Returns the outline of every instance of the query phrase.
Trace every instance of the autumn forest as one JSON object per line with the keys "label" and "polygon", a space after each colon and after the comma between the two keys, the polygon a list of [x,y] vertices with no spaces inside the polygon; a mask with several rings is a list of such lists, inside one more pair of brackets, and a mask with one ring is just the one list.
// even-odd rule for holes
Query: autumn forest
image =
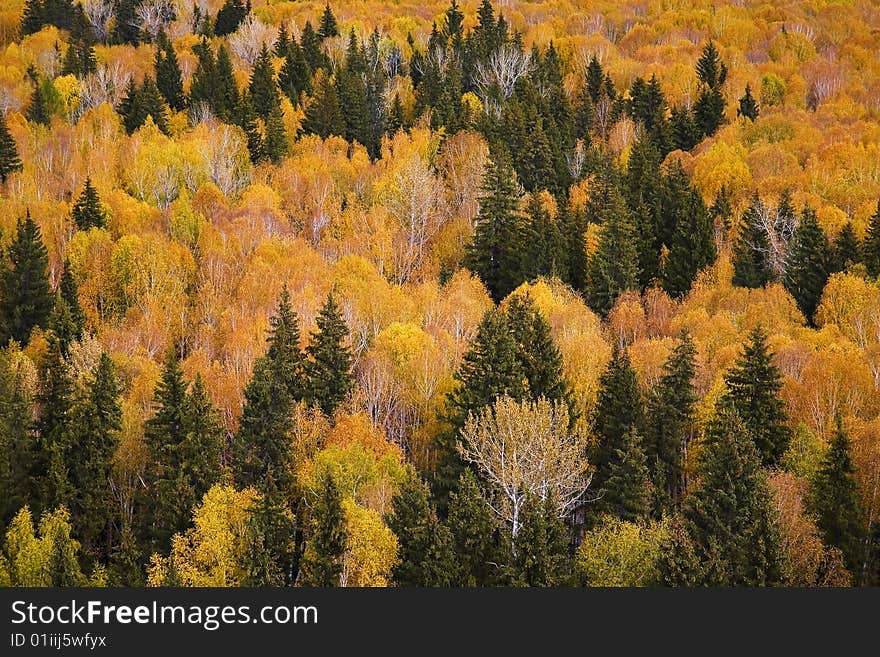
{"label": "autumn forest", "polygon": [[0,8],[0,586],[350,587],[597,586],[877,586],[880,580],[880,7],[873,0],[604,0],[371,2],[256,0],[6,0]]}

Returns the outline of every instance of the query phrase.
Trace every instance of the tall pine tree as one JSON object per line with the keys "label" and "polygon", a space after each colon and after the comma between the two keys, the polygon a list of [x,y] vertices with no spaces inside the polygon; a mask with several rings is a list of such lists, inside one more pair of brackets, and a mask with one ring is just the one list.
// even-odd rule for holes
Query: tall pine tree
{"label": "tall pine tree", "polygon": [[48,276],[48,253],[43,243],[40,229],[27,212],[24,219],[18,218],[15,239],[7,248],[5,264],[0,272],[0,345],[12,339],[22,344],[26,344],[35,325],[45,327],[53,306],[53,297],[50,290]]}
{"label": "tall pine tree", "polygon": [[783,279],[784,286],[793,297],[807,320],[811,325],[829,274],[831,255],[827,237],[818,222],[815,213],[810,208],[805,208],[800,222],[794,233],[792,244],[786,256],[785,273]]}
{"label": "tall pine tree", "polygon": [[299,581],[302,586],[311,587],[339,587],[342,570],[342,558],[347,538],[340,492],[332,476],[327,475],[322,482],[317,499],[312,511],[312,523],[302,562]]}
{"label": "tall pine tree", "polygon": [[349,330],[332,293],[330,293],[316,320],[317,328],[307,349],[308,359],[305,366],[308,378],[307,402],[319,408],[326,416],[331,417],[342,402],[346,400],[354,386],[352,371],[352,357],[347,343]]}

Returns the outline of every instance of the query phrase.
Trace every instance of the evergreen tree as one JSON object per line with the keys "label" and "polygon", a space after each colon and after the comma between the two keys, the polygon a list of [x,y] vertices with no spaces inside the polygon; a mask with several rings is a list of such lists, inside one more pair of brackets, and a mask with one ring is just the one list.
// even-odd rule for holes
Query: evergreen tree
{"label": "evergreen tree", "polygon": [[449,586],[455,583],[456,578],[452,536],[447,528],[440,523],[430,501],[428,487],[414,474],[410,474],[392,500],[392,511],[386,517],[386,523],[397,537],[399,546],[398,561],[393,570],[393,576],[397,586],[412,587],[426,587]]}
{"label": "evergreen tree", "polygon": [[694,116],[696,125],[702,136],[713,136],[724,120],[723,116],[724,112],[724,98],[719,89],[704,88],[699,95],[697,100],[694,105]]}
{"label": "evergreen tree", "polygon": [[670,128],[675,145],[679,149],[686,151],[693,149],[700,141],[702,136],[694,115],[692,111],[687,107],[679,108],[675,107],[671,110],[670,121]]}
{"label": "evergreen tree", "polygon": [[97,71],[97,64],[94,49],[89,43],[84,40],[72,40],[68,46],[62,67],[61,75],[73,75],[79,78],[83,78]]}
{"label": "evergreen tree", "polygon": [[9,131],[4,114],[0,113],[0,183],[4,184],[9,176],[13,173],[21,171],[23,167],[20,159],[15,141]]}
{"label": "evergreen tree", "polygon": [[290,507],[273,496],[262,495],[257,504],[248,510],[248,539],[244,560],[245,568],[247,573],[241,585],[258,587],[290,585],[293,581],[292,565],[296,551],[296,527]]}
{"label": "evergreen tree", "polygon": [[747,429],[731,406],[723,401],[717,417],[710,425],[699,463],[699,486],[685,501],[682,517],[670,540],[663,546],[660,559],[661,580],[668,585],[707,586],[770,586],[784,584],[784,557],[777,511],[756,449]]}
{"label": "evergreen tree", "polygon": [[92,183],[90,177],[87,177],[82,191],[74,205],[72,211],[72,218],[78,230],[86,231],[94,227],[99,228],[104,228],[106,224],[106,217],[103,209],[101,205],[99,195]]}
{"label": "evergreen tree", "polygon": [[335,85],[328,75],[322,73],[316,77],[314,94],[305,109],[305,116],[302,126],[302,132],[316,134],[325,139],[331,135],[343,136],[345,132],[345,125],[341,107]]}
{"label": "evergreen tree", "polygon": [[241,0],[227,0],[218,12],[214,26],[214,34],[219,37],[230,35],[236,31],[243,20],[250,11],[250,2],[245,3]]}
{"label": "evergreen tree", "polygon": [[278,57],[284,58],[291,44],[291,39],[288,31],[286,22],[282,22],[279,28],[278,34],[273,47],[274,55]]}
{"label": "evergreen tree", "polygon": [[114,20],[113,41],[119,44],[128,44],[137,46],[140,40],[140,31],[138,27],[139,22],[137,12],[142,0],[118,0],[114,5]]}
{"label": "evergreen tree", "polygon": [[880,201],[878,201],[877,210],[870,218],[862,250],[864,263],[869,275],[873,277],[880,275]]}
{"label": "evergreen tree", "polygon": [[301,34],[300,41],[303,53],[311,71],[314,71],[322,67],[328,68],[328,62],[326,57],[321,49],[321,40],[312,26],[310,21],[306,21]]}
{"label": "evergreen tree", "polygon": [[262,143],[262,154],[274,164],[278,163],[287,155],[288,149],[288,143],[286,130],[283,122],[283,118],[280,105],[276,105],[271,111],[265,125],[265,136]]}
{"label": "evergreen tree", "polygon": [[698,272],[714,263],[717,257],[712,225],[706,208],[699,193],[696,189],[691,188],[681,203],[667,258],[662,272],[664,289],[673,297],[680,297],[688,292]]}
{"label": "evergreen tree", "polygon": [[156,85],[168,106],[174,111],[182,111],[186,106],[186,100],[183,87],[182,74],[178,59],[172,43],[162,32],[159,39],[159,46],[156,53],[155,64]]}
{"label": "evergreen tree", "polygon": [[600,507],[604,512],[612,514],[626,522],[637,522],[646,516],[650,509],[650,498],[651,488],[645,453],[642,447],[642,438],[633,426],[624,433],[621,445],[616,450],[608,472],[608,478],[605,484],[604,493],[600,501]]}
{"label": "evergreen tree", "polygon": [[256,115],[266,121],[274,109],[280,107],[280,101],[274,75],[274,69],[271,59],[271,55],[265,43],[264,43],[260,53],[254,64],[249,85],[249,93]]}
{"label": "evergreen tree", "polygon": [[786,256],[785,273],[783,279],[784,286],[797,302],[799,308],[811,325],[829,274],[831,255],[827,238],[819,225],[814,211],[805,207],[800,222],[794,233],[792,244]]}
{"label": "evergreen tree", "polygon": [[619,294],[628,290],[638,290],[638,252],[635,231],[630,213],[617,189],[611,186],[598,193],[596,214],[601,230],[597,251],[589,258],[587,278],[587,301],[592,309],[604,316],[610,311]]}
{"label": "evergreen tree", "polygon": [[328,38],[339,36],[339,33],[337,21],[328,3],[327,3],[321,17],[317,34],[322,41]]}
{"label": "evergreen tree", "polygon": [[866,521],[855,477],[855,470],[852,460],[849,440],[838,415],[837,429],[823,460],[811,484],[807,498],[807,508],[814,517],[823,541],[827,546],[839,549],[856,584],[859,580],[865,560],[865,541]]}
{"label": "evergreen tree", "polygon": [[834,241],[832,249],[831,262],[829,273],[835,273],[845,271],[854,265],[862,261],[861,254],[861,245],[855,231],[851,221],[848,221],[841,229]]}
{"label": "evergreen tree", "polygon": [[216,64],[216,87],[217,101],[215,105],[215,113],[221,120],[232,122],[239,103],[240,95],[230,55],[226,47],[222,44],[217,51]]}
{"label": "evergreen tree", "polygon": [[710,40],[704,48],[698,61],[696,68],[697,75],[701,82],[711,89],[717,89],[724,84],[727,74],[727,67],[721,62],[720,55],[712,40]]}
{"label": "evergreen tree", "polygon": [[306,351],[309,358],[305,366],[308,378],[308,390],[307,399],[310,404],[321,409],[326,416],[331,417],[340,404],[347,398],[354,386],[352,371],[352,358],[349,348],[345,343],[349,332],[332,292],[328,297],[316,320],[317,328]]}
{"label": "evergreen tree", "polygon": [[279,74],[279,86],[295,107],[300,103],[301,93],[311,93],[311,72],[303,50],[293,38],[283,54],[284,62]]}
{"label": "evergreen tree", "polygon": [[219,115],[219,108],[223,101],[219,97],[219,92],[217,62],[214,53],[205,37],[192,48],[198,59],[192,78],[190,88],[190,102],[192,107],[196,108],[203,105],[209,107],[218,118],[224,118]]}
{"label": "evergreen tree", "polygon": [[13,361],[13,349],[0,350],[0,490],[4,491],[4,495],[0,497],[0,524],[6,526],[23,505],[35,503],[31,478],[34,441],[32,436],[33,424],[31,410],[31,399],[22,369]]}
{"label": "evergreen tree", "polygon": [[446,523],[452,538],[453,554],[457,562],[452,571],[457,574],[457,580],[453,583],[458,586],[489,586],[497,581],[499,557],[496,535],[498,529],[497,522],[480,489],[478,480],[470,469],[464,469],[455,490],[450,493],[448,517]]}
{"label": "evergreen tree", "polygon": [[688,332],[682,332],[679,340],[663,367],[663,372],[650,397],[648,406],[645,450],[653,480],[655,513],[659,516],[666,511],[677,510],[686,491],[686,463],[688,446],[694,435],[693,421],[698,397],[694,385],[696,348]]}
{"label": "evergreen tree", "polygon": [[342,558],[347,538],[344,515],[341,503],[341,495],[335,482],[331,476],[327,476],[322,483],[312,514],[311,532],[304,553],[300,573],[300,585],[310,587],[333,587],[339,585],[342,568]]}
{"label": "evergreen tree", "polygon": [[40,125],[49,126],[53,112],[54,98],[56,93],[51,78],[45,77],[37,81],[33,92],[31,96],[30,103],[25,114],[27,120]]}
{"label": "evergreen tree", "polygon": [[770,250],[769,238],[766,231],[761,222],[761,218],[767,210],[756,193],[750,206],[743,215],[737,238],[733,248],[733,259],[734,272],[732,281],[734,285],[742,287],[755,288],[763,287],[772,281],[773,274],[768,261],[768,254]]}
{"label": "evergreen tree", "polygon": [[737,111],[737,116],[742,116],[754,122],[758,118],[759,112],[759,107],[757,102],[754,98],[751,93],[750,85],[746,85],[745,92],[739,101],[739,107]]}
{"label": "evergreen tree", "polygon": [[61,295],[60,290],[55,292],[54,301],[54,305],[47,322],[47,327],[53,334],[58,341],[63,357],[69,356],[69,348],[71,344],[82,336],[75,323],[72,310],[65,299]]}
{"label": "evergreen tree", "polygon": [[70,268],[69,262],[65,261],[63,274],[59,286],[59,290],[60,298],[66,306],[69,314],[72,331],[71,336],[73,340],[79,340],[82,338],[85,326],[85,317],[79,302],[79,298],[78,287]]}
{"label": "evergreen tree", "polygon": [[5,344],[11,339],[26,345],[34,326],[45,327],[53,306],[53,297],[50,290],[48,276],[48,256],[39,228],[27,212],[24,220],[18,218],[15,239],[7,248],[5,265],[0,272],[0,344]]}
{"label": "evergreen tree", "polygon": [[519,531],[512,541],[514,549],[508,575],[510,583],[515,586],[544,587],[561,586],[572,583],[573,572],[569,551],[569,538],[566,526],[556,513],[551,495],[542,502],[538,497],[529,497],[523,505]]}
{"label": "evergreen tree", "polygon": [[503,156],[497,153],[487,166],[482,183],[482,194],[479,198],[479,211],[475,221],[474,235],[466,257],[466,266],[481,279],[495,302],[499,302],[523,282],[522,269],[523,238],[525,221],[519,210],[519,192],[515,175],[510,165]]}
{"label": "evergreen tree", "polygon": [[155,84],[151,78],[146,78],[139,88],[134,82],[130,81],[119,110],[127,133],[131,134],[146,123],[147,117],[151,117],[156,126],[164,133],[168,135],[167,115],[164,100]]}
{"label": "evergreen tree", "polygon": [[186,414],[184,418],[185,439],[180,451],[194,500],[201,500],[211,487],[221,479],[221,456],[224,445],[224,430],[216,409],[210,399],[201,376],[197,374],[186,401]]}
{"label": "evergreen tree", "polygon": [[745,429],[756,445],[761,462],[769,466],[776,465],[788,446],[791,435],[784,402],[779,396],[782,385],[782,374],[772,363],[772,355],[767,344],[767,333],[758,325],[750,334],[741,356],[736,361],[735,366],[728,371],[725,380],[731,404]]}

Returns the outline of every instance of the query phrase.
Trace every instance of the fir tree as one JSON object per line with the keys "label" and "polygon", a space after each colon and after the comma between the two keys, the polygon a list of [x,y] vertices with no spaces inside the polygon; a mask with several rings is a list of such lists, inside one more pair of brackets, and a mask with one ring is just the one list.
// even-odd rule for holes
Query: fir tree
{"label": "fir tree", "polygon": [[716,89],[723,85],[726,79],[727,73],[727,68],[721,61],[720,56],[714,42],[710,40],[704,48],[698,61],[696,68],[697,75],[701,82],[711,89]]}
{"label": "fir tree", "polygon": [[191,107],[196,108],[203,105],[209,107],[215,115],[222,119],[219,111],[222,101],[219,97],[217,62],[214,54],[206,38],[203,37],[200,42],[192,48],[198,59],[190,87],[190,97]]}
{"label": "fir tree", "polygon": [[24,220],[18,219],[15,238],[7,248],[5,265],[0,271],[0,345],[12,339],[22,344],[26,344],[35,325],[45,327],[53,306],[53,297],[50,290],[48,276],[48,256],[39,228],[27,212]]}
{"label": "fir tree", "polygon": [[861,253],[861,245],[855,231],[851,221],[847,221],[841,229],[834,241],[831,251],[831,261],[829,273],[835,273],[845,271],[854,265],[862,262]]}
{"label": "fir tree", "polygon": [[702,136],[713,136],[723,122],[724,106],[724,98],[719,89],[704,88],[694,105],[694,116],[696,125]]}
{"label": "fir tree", "polygon": [[568,530],[554,508],[552,496],[548,496],[543,502],[537,497],[532,496],[527,499],[522,508],[521,525],[517,534],[513,539],[513,553],[508,572],[509,584],[516,586],[543,587],[563,586],[572,583],[573,572],[569,551],[569,543]]}
{"label": "fir tree", "polygon": [[349,348],[345,343],[349,332],[333,294],[330,293],[316,320],[317,328],[306,351],[309,358],[305,365],[308,378],[307,400],[309,404],[318,407],[326,416],[331,417],[340,404],[347,398],[354,386],[352,371],[352,358]]}
{"label": "fir tree", "polygon": [[289,145],[281,111],[280,106],[275,106],[271,111],[265,125],[265,136],[262,143],[262,154],[275,165],[287,155]]}
{"label": "fir tree", "polygon": [[766,230],[762,225],[761,218],[767,211],[759,197],[755,194],[752,203],[743,215],[737,238],[733,248],[733,259],[734,272],[732,281],[734,285],[742,287],[755,288],[763,287],[773,280],[773,273],[769,265],[768,256],[770,249],[769,239]]}
{"label": "fir tree", "polygon": [[217,36],[226,36],[235,32],[250,10],[250,3],[245,4],[242,0],[227,0],[218,12],[214,26],[214,34]]}
{"label": "fir tree", "polygon": [[326,57],[321,49],[321,40],[312,26],[310,21],[305,22],[300,39],[300,44],[307,63],[308,63],[310,70],[314,71],[322,67],[327,68],[328,62]]}
{"label": "fir tree", "polygon": [[79,302],[79,293],[77,284],[73,276],[69,262],[65,260],[64,269],[59,286],[60,299],[66,304],[69,314],[72,327],[72,339],[79,340],[82,338],[85,326],[85,317]]}
{"label": "fir tree", "polygon": [[282,22],[279,28],[278,34],[273,47],[274,55],[278,57],[284,58],[292,42],[288,31],[286,22]]}
{"label": "fir tree", "polygon": [[32,436],[33,424],[31,409],[31,399],[23,370],[13,361],[13,349],[0,350],[0,490],[4,491],[4,495],[0,498],[0,523],[5,527],[22,506],[35,503],[31,478],[34,441]]}
{"label": "fir tree", "polygon": [[457,578],[454,569],[453,539],[448,529],[440,523],[430,502],[428,487],[414,474],[410,474],[392,500],[392,509],[385,522],[398,538],[399,559],[393,570],[394,580],[398,586],[411,587],[451,586]]}
{"label": "fir tree", "polygon": [[345,124],[339,99],[337,94],[336,87],[331,78],[322,72],[316,79],[314,94],[305,109],[305,116],[302,126],[303,132],[317,134],[324,140],[331,135],[342,136],[345,132]]}
{"label": "fir tree", "polygon": [[182,111],[186,106],[186,100],[183,89],[182,74],[177,56],[172,43],[164,34],[160,32],[159,45],[156,54],[155,65],[156,85],[169,107],[174,111]]}
{"label": "fir tree", "polygon": [[301,93],[311,93],[311,72],[303,50],[294,38],[290,43],[283,54],[284,62],[279,74],[279,86],[295,107],[300,103]]}
{"label": "fir tree", "polygon": [[87,176],[83,189],[73,207],[72,212],[72,218],[78,230],[86,231],[92,228],[104,228],[106,224],[106,217],[99,198],[97,190],[93,185],[90,177]]}
{"label": "fir tree", "polygon": [[307,542],[300,571],[300,585],[310,587],[330,587],[339,586],[342,569],[342,558],[347,538],[345,527],[345,520],[341,503],[341,495],[335,482],[331,476],[326,476],[322,483],[312,513],[312,521],[310,535]]}
{"label": "fir tree", "polygon": [[707,210],[698,191],[691,188],[682,200],[671,241],[667,258],[662,271],[664,289],[673,297],[680,297],[688,292],[698,272],[714,263],[717,257],[712,227]]}
{"label": "fir tree", "polygon": [[28,108],[25,114],[28,121],[42,125],[49,126],[53,112],[53,100],[56,93],[51,79],[47,77],[38,80],[33,91]]}
{"label": "fir tree", "polygon": [[4,184],[9,176],[13,173],[21,171],[23,167],[20,159],[15,141],[9,131],[4,114],[0,113],[0,183]]}
{"label": "fir tree", "polygon": [[240,95],[230,55],[225,45],[221,45],[218,50],[216,60],[216,88],[217,100],[215,104],[215,112],[218,117],[227,122],[232,122],[239,103]]}
{"label": "fir tree", "polygon": [[128,44],[137,46],[140,40],[140,31],[137,25],[139,24],[137,11],[143,0],[120,0],[115,3],[113,41],[119,44]]}
{"label": "fir tree", "polygon": [[255,506],[249,509],[248,518],[248,538],[244,560],[247,575],[241,585],[261,587],[290,585],[293,581],[293,563],[296,552],[296,527],[290,507],[273,496],[263,495]]}
{"label": "fir tree", "polygon": [[83,78],[90,74],[96,73],[97,65],[93,46],[84,40],[73,41],[73,39],[68,46],[62,67],[61,75],[73,75],[79,78]]}
{"label": "fir tree", "polygon": [[327,2],[321,17],[317,34],[321,41],[329,38],[339,36],[339,33],[337,21],[328,3]]}
{"label": "fir tree", "polygon": [[699,464],[699,486],[685,501],[682,517],[677,528],[663,547],[660,560],[661,580],[668,585],[707,586],[770,586],[784,584],[784,558],[777,510],[756,450],[747,428],[740,420],[735,410],[723,402],[717,418],[711,423]]}
{"label": "fir tree", "polygon": [[873,277],[880,275],[880,201],[878,201],[877,209],[869,220],[867,231],[862,250],[864,263],[869,275]]}
{"label": "fir tree", "polygon": [[270,52],[265,43],[254,65],[249,84],[249,93],[256,115],[266,121],[274,109],[280,107],[280,102],[277,87],[274,76],[274,68],[272,64]]}
{"label": "fir tree", "polygon": [[693,424],[695,409],[698,398],[694,385],[696,349],[689,333],[684,332],[663,367],[663,372],[650,397],[648,407],[645,449],[649,467],[653,476],[655,512],[659,515],[666,511],[677,510],[686,490],[686,468],[687,450],[695,432]]}
{"label": "fir tree", "polygon": [[754,98],[751,93],[750,85],[746,85],[745,92],[739,101],[739,107],[737,111],[737,116],[742,116],[754,122],[758,117],[759,113],[759,107],[757,102]]}
{"label": "fir tree", "polygon": [[201,376],[197,374],[186,401],[186,413],[184,419],[185,439],[181,449],[182,460],[185,465],[193,498],[198,501],[207,493],[211,486],[220,481],[221,475],[221,456],[224,445],[224,430],[217,411],[210,399]]}
{"label": "fir tree", "polygon": [[794,233],[792,244],[786,256],[785,273],[783,279],[784,286],[793,297],[810,325],[829,276],[831,254],[828,241],[812,210],[805,208],[800,222]]}
{"label": "fir tree", "polygon": [[676,148],[686,151],[692,150],[700,141],[702,136],[693,113],[688,107],[679,108],[675,107],[671,110],[670,121],[670,127]]}
{"label": "fir tree", "polygon": [[457,562],[453,572],[457,573],[457,580],[454,584],[460,586],[489,586],[496,582],[499,575],[498,569],[499,557],[496,535],[497,523],[480,489],[478,480],[470,469],[465,469],[460,478],[456,489],[450,493],[448,517],[446,523],[452,538],[453,553]]}
{"label": "fir tree", "polygon": [[782,386],[782,375],[772,363],[772,355],[767,344],[767,333],[758,325],[749,335],[749,339],[735,365],[726,375],[725,380],[732,406],[749,436],[754,440],[762,464],[770,466],[775,465],[787,448],[791,435],[787,422],[784,401],[778,396]]}
{"label": "fir tree", "polygon": [[814,517],[823,541],[827,546],[839,549],[855,583],[859,582],[865,560],[865,540],[866,520],[856,482],[849,441],[838,415],[837,429],[823,460],[811,484],[807,498],[807,508]]}
{"label": "fir tree", "polygon": [[481,279],[495,302],[499,302],[517,287],[522,281],[522,263],[524,219],[519,210],[519,192],[515,175],[509,164],[503,156],[497,154],[488,165],[482,181],[482,194],[479,198],[479,211],[475,221],[474,235],[466,257],[466,266]]}
{"label": "fir tree", "polygon": [[642,447],[642,438],[633,426],[624,433],[621,445],[616,450],[608,472],[608,476],[599,506],[602,510],[628,522],[637,522],[646,516],[650,509],[650,482],[645,453]]}

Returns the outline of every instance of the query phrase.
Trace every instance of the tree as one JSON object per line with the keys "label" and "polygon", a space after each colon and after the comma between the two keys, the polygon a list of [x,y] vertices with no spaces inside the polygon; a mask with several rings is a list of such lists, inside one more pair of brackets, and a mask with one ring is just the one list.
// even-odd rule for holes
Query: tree
{"label": "tree", "polygon": [[642,447],[642,438],[633,426],[623,436],[621,447],[617,449],[609,470],[609,474],[599,506],[605,512],[629,522],[635,522],[645,517],[650,509],[650,480],[644,451]]}
{"label": "tree", "polygon": [[249,86],[249,94],[255,113],[262,119],[267,120],[271,114],[273,110],[280,107],[280,102],[270,53],[266,44],[264,43],[252,71]]}
{"label": "tree", "polygon": [[73,207],[72,212],[72,217],[75,224],[79,230],[86,231],[92,228],[104,228],[106,224],[106,216],[101,204],[96,188],[93,185],[90,177],[87,176],[83,189]]}
{"label": "tree", "polygon": [[73,75],[79,78],[83,78],[96,72],[97,66],[94,49],[85,39],[80,40],[71,40],[66,52],[61,72],[62,75]]}
{"label": "tree", "polygon": [[834,241],[831,251],[831,261],[829,274],[845,271],[855,264],[862,262],[861,245],[851,221],[848,221],[841,229]]}
{"label": "tree", "polygon": [[339,33],[337,21],[330,7],[329,3],[327,3],[322,14],[319,24],[319,28],[317,34],[321,41],[333,37],[339,36]]}
{"label": "tree", "polygon": [[0,272],[0,343],[5,344],[11,339],[23,344],[27,343],[34,326],[45,326],[53,306],[53,298],[50,290],[48,276],[48,253],[43,243],[40,229],[27,212],[25,218],[17,221],[15,238],[7,248],[5,265]]}
{"label": "tree", "polygon": [[721,61],[720,56],[714,43],[711,39],[705,46],[697,63],[696,68],[697,75],[701,82],[711,89],[716,89],[723,85],[726,79],[727,73],[726,65]]}
{"label": "tree", "polygon": [[686,466],[688,447],[694,435],[694,414],[698,397],[694,385],[696,350],[692,339],[687,332],[681,334],[678,342],[663,367],[663,374],[651,393],[648,406],[645,448],[649,468],[653,474],[655,513],[659,516],[664,512],[678,509],[687,487]]}
{"label": "tree", "polygon": [[792,245],[787,254],[785,273],[783,279],[784,286],[794,298],[800,309],[811,325],[829,274],[829,270],[831,255],[828,241],[812,210],[805,208],[800,223],[795,231]]}
{"label": "tree", "polygon": [[823,542],[829,547],[838,548],[842,554],[847,568],[853,576],[854,584],[859,582],[865,560],[865,534],[866,520],[857,486],[849,439],[838,415],[836,432],[810,487],[806,502],[808,510],[815,518]]}
{"label": "tree", "polygon": [[69,263],[65,261],[64,269],[59,286],[59,290],[55,305],[63,304],[69,323],[69,333],[66,340],[62,338],[62,344],[68,346],[72,341],[81,339],[85,328],[85,317],[79,302],[78,286],[71,272]]}
{"label": "tree", "polygon": [[9,176],[13,173],[21,171],[23,168],[15,141],[9,131],[4,113],[0,112],[0,183],[4,184]]}
{"label": "tree", "polygon": [[25,381],[25,375],[15,358],[16,350],[7,348],[0,352],[0,490],[5,491],[0,503],[0,523],[5,527],[22,506],[34,502],[31,478],[33,451],[33,421],[31,409],[32,400]]}
{"label": "tree", "polygon": [[295,108],[300,102],[301,94],[311,92],[311,71],[303,50],[294,38],[282,53],[278,53],[285,58],[279,73],[278,84],[282,91],[290,100]]}
{"label": "tree", "polygon": [[123,119],[123,124],[128,134],[131,134],[146,123],[147,117],[151,117],[156,126],[164,133],[168,135],[167,114],[165,102],[155,83],[151,78],[147,77],[139,88],[132,79],[127,87],[125,96],[122,101],[119,111]]}
{"label": "tree", "polygon": [[466,256],[466,266],[481,279],[497,304],[523,281],[522,270],[524,219],[519,210],[519,192],[515,173],[504,156],[497,155],[488,163],[483,179],[482,194],[479,198],[479,212],[475,220],[474,234]]}
{"label": "tree", "polygon": [[755,121],[758,117],[759,113],[759,106],[757,102],[754,98],[751,93],[750,85],[746,85],[744,94],[739,100],[739,107],[736,115],[745,117],[751,121]]}
{"label": "tree", "polygon": [[880,273],[880,201],[878,201],[877,210],[870,218],[866,235],[863,247],[863,257],[866,268],[870,276],[877,277]]}
{"label": "tree", "polygon": [[496,538],[497,521],[480,489],[478,479],[470,469],[465,469],[460,477],[456,489],[451,492],[449,498],[449,509],[446,525],[451,533],[454,558],[457,562],[453,571],[457,574],[457,580],[453,583],[459,586],[489,586],[498,580],[500,559],[498,542]]}
{"label": "tree", "polygon": [[274,164],[278,163],[287,155],[288,149],[288,142],[287,135],[280,106],[276,105],[271,111],[265,125],[265,135],[262,145],[262,154]]}
{"label": "tree", "polygon": [[347,398],[354,386],[352,371],[352,358],[349,348],[346,344],[349,332],[333,294],[330,293],[316,320],[317,328],[306,351],[309,358],[305,366],[308,379],[307,400],[309,404],[320,408],[326,416],[331,417],[340,404]]}
{"label": "tree", "polygon": [[397,537],[399,546],[398,561],[393,570],[394,581],[398,586],[411,587],[432,587],[453,585],[456,581],[455,562],[452,550],[453,541],[449,530],[441,524],[430,501],[428,486],[412,472],[392,499],[392,512],[386,516],[386,523]]}
{"label": "tree", "polygon": [[316,502],[312,510],[312,520],[310,533],[303,556],[300,573],[300,585],[310,587],[338,587],[342,570],[342,558],[346,543],[346,533],[340,493],[332,477],[328,475],[322,483]]}
{"label": "tree", "polygon": [[756,448],[747,428],[731,405],[723,401],[715,419],[710,424],[699,464],[700,484],[686,500],[681,518],[674,525],[671,535],[664,543],[660,564],[661,582],[674,586],[771,586],[784,584],[784,560],[778,514]]}
{"label": "tree", "polygon": [[732,281],[734,285],[742,287],[755,288],[763,287],[773,280],[774,276],[768,257],[771,250],[767,232],[762,219],[767,210],[756,193],[750,206],[743,215],[738,236],[733,248],[733,259],[734,272]]}
{"label": "tree", "polygon": [[245,3],[241,0],[226,0],[218,12],[214,26],[214,34],[217,36],[226,36],[235,32],[250,10],[250,2]]}
{"label": "tree", "polygon": [[182,457],[189,480],[189,485],[196,500],[200,500],[214,484],[219,482],[221,477],[221,456],[224,445],[224,431],[216,409],[210,399],[201,376],[197,374],[190,389],[186,403],[185,430],[185,441],[182,447]]}
{"label": "tree", "polygon": [[56,103],[54,101],[56,94],[51,78],[46,77],[36,81],[35,87],[27,110],[25,114],[27,120],[40,125],[49,126]]}
{"label": "tree", "polygon": [[569,540],[567,527],[558,515],[552,493],[543,500],[534,495],[529,495],[523,503],[521,528],[514,538],[513,543],[514,550],[508,570],[508,581],[515,586],[544,587],[559,586],[570,584],[573,579],[573,566],[569,554]]}
{"label": "tree", "polygon": [[659,563],[663,541],[669,534],[669,521],[632,523],[605,516],[600,524],[586,532],[578,548],[576,558],[578,574],[587,586],[610,587],[656,586],[659,580]]}
{"label": "tree", "polygon": [[748,435],[754,440],[762,464],[770,466],[777,464],[788,446],[792,433],[788,425],[784,401],[778,396],[782,386],[782,374],[772,363],[772,355],[767,344],[767,335],[761,326],[757,326],[751,332],[741,355],[737,358],[735,366],[728,371],[725,381],[732,406]]}
{"label": "tree", "polygon": [[140,40],[140,35],[139,22],[137,18],[137,10],[140,5],[142,0],[119,0],[115,5],[113,34],[115,42],[119,44],[129,44],[137,46]]}
{"label": "tree", "polygon": [[160,33],[159,46],[156,53],[155,66],[156,85],[170,108],[175,111],[182,111],[186,106],[186,100],[183,88],[182,74],[178,59],[171,40],[165,37],[164,33]]}
{"label": "tree", "polygon": [[332,80],[324,71],[320,71],[315,79],[315,85],[314,94],[305,109],[305,116],[302,126],[303,132],[317,134],[324,140],[331,135],[343,136],[345,129],[345,125],[341,107],[335,85]]}
{"label": "tree", "polygon": [[713,233],[713,228],[700,194],[696,189],[690,188],[678,209],[678,214],[667,257],[662,273],[664,289],[673,297],[679,297],[688,292],[698,272],[715,262],[717,255]]}
{"label": "tree", "polygon": [[597,248],[589,259],[588,266],[586,294],[588,303],[593,310],[603,315],[609,312],[619,294],[628,290],[635,290],[639,288],[638,254],[635,231],[630,213],[621,195],[614,186],[606,186],[598,195],[596,212],[601,231]]}
{"label": "tree", "polygon": [[31,587],[57,587],[84,586],[86,582],[77,560],[80,544],[72,538],[69,512],[63,507],[43,513],[39,523],[38,536],[34,532],[33,517],[29,508],[25,506],[16,515],[7,529],[5,545],[0,557],[0,577],[7,576],[6,586]]}

